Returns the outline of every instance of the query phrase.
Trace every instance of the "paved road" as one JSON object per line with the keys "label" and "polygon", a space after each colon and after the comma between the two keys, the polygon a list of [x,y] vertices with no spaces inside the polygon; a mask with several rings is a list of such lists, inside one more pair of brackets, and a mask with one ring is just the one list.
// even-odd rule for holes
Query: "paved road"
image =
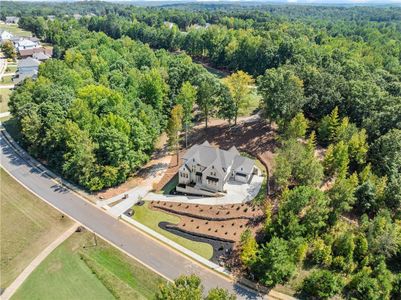
{"label": "paved road", "polygon": [[70,216],[97,234],[120,248],[158,272],[167,278],[173,279],[183,274],[190,274],[194,273],[200,276],[204,285],[207,290],[213,287],[222,287],[234,292],[238,295],[238,299],[256,299],[260,298],[254,293],[232,282],[218,274],[198,264],[149,237],[143,233],[112,217],[93,205],[82,199],[75,194],[51,180],[48,176],[39,170],[31,166],[17,154],[1,134],[0,139],[0,144],[1,166],[29,189],[66,214]]}

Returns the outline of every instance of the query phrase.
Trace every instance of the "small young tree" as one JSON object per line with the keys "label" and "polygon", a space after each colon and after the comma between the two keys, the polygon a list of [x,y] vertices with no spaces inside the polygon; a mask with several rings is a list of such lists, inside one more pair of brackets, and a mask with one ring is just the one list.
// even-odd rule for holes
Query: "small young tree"
{"label": "small young tree", "polygon": [[308,120],[304,117],[303,113],[298,113],[289,123],[285,131],[284,135],[287,139],[294,138],[305,138],[306,132],[308,128]]}
{"label": "small young tree", "polygon": [[252,91],[250,87],[254,82],[253,78],[247,73],[240,70],[232,74],[224,79],[224,82],[228,87],[232,97],[234,105],[234,125],[238,124],[237,123],[238,111],[246,105],[246,99]]}
{"label": "small young tree", "polygon": [[257,244],[255,239],[252,234],[252,232],[248,229],[242,233],[241,238],[241,253],[240,257],[243,264],[248,267],[252,265],[252,264],[255,260],[257,252]]}
{"label": "small young tree", "polygon": [[7,40],[2,45],[2,50],[7,58],[11,58],[11,59],[15,60],[16,56],[16,53],[15,48],[12,42],[13,41]]}
{"label": "small young tree", "polygon": [[182,127],[183,109],[181,105],[177,105],[172,109],[171,114],[171,116],[168,122],[167,129],[166,129],[168,137],[168,144],[170,148],[172,151],[176,151],[177,157],[177,166],[179,163],[179,145],[180,139],[179,134],[182,129]]}

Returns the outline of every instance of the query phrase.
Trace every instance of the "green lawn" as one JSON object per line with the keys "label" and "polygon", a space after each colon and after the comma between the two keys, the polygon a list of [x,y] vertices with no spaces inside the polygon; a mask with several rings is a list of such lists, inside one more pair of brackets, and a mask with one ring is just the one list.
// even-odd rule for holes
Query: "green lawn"
{"label": "green lawn", "polygon": [[0,228],[1,232],[0,239],[1,248],[0,267],[0,286],[3,288],[7,287],[36,256],[54,240],[72,225],[72,221],[65,217],[63,218],[59,212],[28,191],[11,177],[2,169],[0,169],[0,198],[1,202],[0,219]]}
{"label": "green lawn", "polygon": [[17,291],[11,299],[39,299],[43,300],[50,299],[132,299],[149,299],[153,298],[158,285],[165,281],[161,277],[152,272],[134,260],[99,238],[95,244],[94,235],[90,232],[75,233],[48,256],[28,278]]}
{"label": "green lawn", "polygon": [[12,73],[16,72],[17,68],[17,65],[13,64],[7,64],[7,66],[5,72],[6,73]]}
{"label": "green lawn", "polygon": [[12,76],[10,75],[6,76],[3,76],[1,79],[0,83],[4,85],[7,85],[12,84]]}
{"label": "green lawn", "polygon": [[171,240],[196,253],[207,259],[211,258],[213,254],[213,249],[211,245],[206,243],[192,241],[169,232],[162,229],[157,225],[162,221],[169,222],[174,224],[178,224],[180,220],[177,216],[159,211],[152,210],[148,208],[148,202],[145,202],[145,204],[141,206],[134,206],[134,214],[133,219],[145,225],[155,231],[163,235]]}
{"label": "green lawn", "polygon": [[0,112],[4,112],[8,111],[8,106],[9,98],[11,94],[12,91],[8,89],[0,89]]}
{"label": "green lawn", "polygon": [[239,116],[247,116],[251,115],[257,111],[260,108],[261,96],[257,94],[256,87],[253,87],[251,93],[247,98],[245,102],[247,103],[239,110]]}
{"label": "green lawn", "polygon": [[33,35],[28,31],[24,30],[20,28],[16,25],[4,24],[0,24],[0,30],[5,30],[13,34],[14,35],[24,37],[29,37]]}

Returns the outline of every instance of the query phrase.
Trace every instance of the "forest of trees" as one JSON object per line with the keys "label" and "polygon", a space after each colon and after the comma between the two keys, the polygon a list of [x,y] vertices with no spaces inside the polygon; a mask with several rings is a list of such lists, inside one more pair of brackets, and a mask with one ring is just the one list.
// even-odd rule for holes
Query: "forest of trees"
{"label": "forest of trees", "polygon": [[146,45],[134,41],[127,37],[115,40],[102,33],[94,33],[81,28],[77,21],[54,22],[38,36],[45,36],[62,52],[63,60],[50,60],[41,65],[38,80],[26,80],[11,96],[10,110],[17,119],[24,143],[32,154],[47,161],[49,165],[59,171],[66,177],[88,189],[94,191],[121,183],[150,158],[156,140],[166,127],[171,110],[192,86],[199,95],[196,99],[205,119],[222,103],[226,103],[232,99],[227,88],[201,66],[193,63],[187,55],[173,55],[163,50],[155,52]]}
{"label": "forest of trees", "polygon": [[[64,9],[55,5],[29,4],[26,14],[17,3],[5,3],[5,13],[22,16],[20,25],[54,46],[55,58],[41,65],[38,79],[25,81],[11,96],[10,108],[20,130],[23,142],[31,154],[42,159],[69,179],[93,191],[121,183],[150,158],[156,140],[162,131],[169,133],[171,149],[178,150],[179,131],[188,131],[192,124],[194,106],[208,127],[208,118],[215,116],[227,119],[234,125],[250,86],[255,84],[261,99],[261,114],[267,121],[278,124],[278,147],[275,161],[276,207],[266,201],[266,218],[261,238],[257,240],[247,230],[242,238],[240,255],[244,272],[268,287],[284,284],[306,269],[309,275],[297,285],[298,295],[307,299],[326,299],[338,294],[347,299],[401,299],[401,7],[268,6],[183,4],[150,8],[94,3],[69,4]],[[192,58],[229,72],[229,76],[220,80],[198,64],[193,63]],[[68,15],[75,12],[97,14],[76,20]],[[174,284],[161,292],[174,296]],[[47,19],[49,12],[58,16],[54,22]],[[199,283],[195,282],[195,294],[199,292]],[[166,27],[166,21],[175,23]]]}

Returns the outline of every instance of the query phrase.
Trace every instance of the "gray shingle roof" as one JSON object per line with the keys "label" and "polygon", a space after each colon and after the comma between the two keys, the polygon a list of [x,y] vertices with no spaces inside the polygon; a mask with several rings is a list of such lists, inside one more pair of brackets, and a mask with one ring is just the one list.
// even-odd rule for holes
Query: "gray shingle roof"
{"label": "gray shingle roof", "polygon": [[246,174],[250,174],[253,170],[254,162],[253,160],[243,156],[241,156],[237,149],[234,146],[227,151],[211,146],[206,140],[203,144],[199,145],[194,145],[187,151],[183,157],[184,160],[187,161],[193,160],[202,166],[205,167],[212,165],[223,170],[225,174],[231,165],[232,170],[237,170],[241,172]]}
{"label": "gray shingle roof", "polygon": [[40,65],[40,62],[36,59],[29,57],[28,58],[22,59],[18,61],[18,68],[25,67],[36,67]]}

